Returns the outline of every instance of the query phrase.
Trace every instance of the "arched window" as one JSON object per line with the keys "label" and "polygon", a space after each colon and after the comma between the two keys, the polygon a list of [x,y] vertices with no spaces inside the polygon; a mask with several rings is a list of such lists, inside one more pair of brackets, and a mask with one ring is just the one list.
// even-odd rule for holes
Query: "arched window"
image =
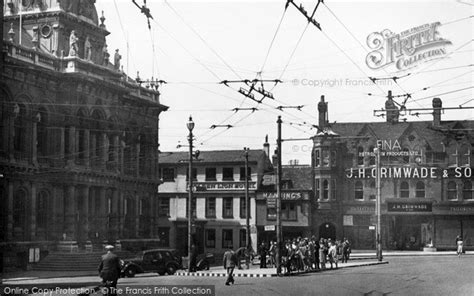
{"label": "arched window", "polygon": [[371,200],[375,200],[376,198],[376,188],[375,181],[371,181],[370,184],[370,190],[369,199]]}
{"label": "arched window", "polygon": [[448,182],[447,191],[447,198],[451,200],[457,199],[457,185],[455,181],[450,181]]}
{"label": "arched window", "polygon": [[355,194],[355,199],[358,200],[363,200],[363,185],[361,181],[357,181],[355,184],[354,192]]}
{"label": "arched window", "polygon": [[419,198],[425,198],[425,183],[421,181],[418,181],[416,184],[416,197]]}
{"label": "arched window", "polygon": [[357,150],[357,165],[364,165],[364,148],[360,146],[359,146]]}
{"label": "arched window", "polygon": [[92,166],[100,166],[102,163],[103,152],[106,148],[106,144],[103,137],[104,131],[103,132],[104,122],[104,117],[100,110],[94,110],[92,114],[92,124],[90,132],[89,148],[90,152],[90,158]]}
{"label": "arched window", "polygon": [[41,191],[37,194],[36,209],[36,215],[37,227],[40,228],[46,228],[47,224],[48,212],[48,193],[45,191]]}
{"label": "arched window", "polygon": [[314,152],[314,163],[315,167],[317,167],[321,166],[321,158],[320,151],[319,149],[315,149]]}
{"label": "arched window", "polygon": [[463,184],[463,198],[464,200],[468,200],[473,199],[472,182],[468,180],[465,180]]}
{"label": "arched window", "polygon": [[400,183],[400,198],[409,198],[409,186],[408,182],[404,181]]}
{"label": "arched window", "polygon": [[47,156],[48,154],[47,148],[48,146],[48,128],[47,130],[48,115],[47,111],[43,108],[41,108],[38,113],[37,118],[38,122],[37,123],[37,140],[36,144],[37,152],[38,156]]}
{"label": "arched window", "polygon": [[16,228],[22,228],[22,230],[24,230],[26,219],[26,196],[27,194],[25,190],[19,189],[21,190],[16,191],[14,195],[13,204],[13,227]]}
{"label": "arched window", "polygon": [[14,111],[16,115],[14,122],[14,150],[20,153],[19,158],[25,158],[27,155],[21,155],[27,151],[26,139],[27,127],[27,115],[26,108],[23,104],[19,104],[14,106]]}
{"label": "arched window", "polygon": [[329,199],[329,184],[328,180],[323,180],[323,199],[325,200]]}
{"label": "arched window", "polygon": [[368,158],[369,156],[369,165],[374,166],[375,166],[375,161],[374,146],[370,146],[369,149]]}
{"label": "arched window", "polygon": [[468,145],[467,144],[463,144],[460,148],[458,152],[458,157],[459,161],[458,162],[458,166],[465,166],[469,167],[470,165],[470,150]]}

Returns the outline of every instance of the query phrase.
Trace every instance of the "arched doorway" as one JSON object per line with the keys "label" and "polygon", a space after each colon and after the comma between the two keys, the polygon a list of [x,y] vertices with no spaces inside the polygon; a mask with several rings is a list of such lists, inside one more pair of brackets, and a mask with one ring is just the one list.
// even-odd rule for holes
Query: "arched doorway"
{"label": "arched doorway", "polygon": [[319,237],[327,239],[330,238],[334,240],[336,239],[336,228],[334,224],[329,222],[324,222],[326,223],[322,223],[319,228]]}

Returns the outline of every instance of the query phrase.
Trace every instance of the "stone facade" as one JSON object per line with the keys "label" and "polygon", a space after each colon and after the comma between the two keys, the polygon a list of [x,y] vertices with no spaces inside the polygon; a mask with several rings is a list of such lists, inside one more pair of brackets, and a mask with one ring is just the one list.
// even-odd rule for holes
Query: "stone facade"
{"label": "stone facade", "polygon": [[[155,212],[158,182],[158,136],[159,114],[168,109],[159,101],[159,92],[141,87],[108,61],[105,38],[110,33],[105,29],[104,18],[99,25],[94,5],[92,1],[36,1],[34,5],[27,1],[4,1],[3,36],[4,62],[0,82],[0,193],[2,220],[0,232],[3,266],[25,268],[31,261],[28,255],[32,248],[42,255],[55,250],[75,250],[100,248],[104,242],[114,243],[123,247],[137,248],[157,237],[157,219]],[[70,55],[70,36],[73,29],[78,37],[76,55]],[[22,14],[23,31],[19,32],[20,10]]]}

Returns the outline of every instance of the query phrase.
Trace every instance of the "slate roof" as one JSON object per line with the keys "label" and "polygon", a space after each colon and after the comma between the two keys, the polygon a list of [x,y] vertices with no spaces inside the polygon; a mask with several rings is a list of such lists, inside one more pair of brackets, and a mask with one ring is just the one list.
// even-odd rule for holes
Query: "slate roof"
{"label": "slate roof", "polygon": [[308,190],[312,190],[312,169],[310,165],[289,165],[285,166],[282,166],[282,181],[291,180],[293,187],[289,189]]}
{"label": "slate roof", "polygon": [[[242,163],[245,161],[244,152],[243,150],[215,150],[213,151],[200,151],[198,159],[193,159],[193,163],[197,164],[202,163]],[[174,152],[161,152],[159,158],[159,164],[166,164],[187,163],[189,158],[189,152]],[[266,153],[262,150],[249,150],[249,162],[257,162],[263,158]]]}

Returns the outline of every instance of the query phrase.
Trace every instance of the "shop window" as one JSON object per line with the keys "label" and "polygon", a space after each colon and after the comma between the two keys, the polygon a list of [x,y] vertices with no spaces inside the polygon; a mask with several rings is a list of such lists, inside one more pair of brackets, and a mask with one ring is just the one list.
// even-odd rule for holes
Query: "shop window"
{"label": "shop window", "polygon": [[165,168],[164,166],[162,175],[164,183],[165,182],[174,182],[175,180],[175,172],[174,168]]}
{"label": "shop window", "polygon": [[241,197],[240,200],[240,218],[246,218],[246,212],[247,214],[246,207],[246,199],[245,197]]}
{"label": "shop window", "polygon": [[[240,181],[245,181],[245,167],[240,167]],[[251,180],[251,167],[246,168],[248,169],[247,172],[248,180]]]}
{"label": "shop window", "polygon": [[240,229],[239,232],[239,247],[245,247],[246,245],[246,229]]}
{"label": "shop window", "polygon": [[206,229],[205,234],[206,241],[205,242],[207,248],[215,248],[216,246],[216,230],[214,229]]}
{"label": "shop window", "polygon": [[357,150],[357,165],[364,165],[364,148],[360,146],[359,146]]}
{"label": "shop window", "polygon": [[457,148],[453,146],[447,148],[448,160],[448,167],[449,165],[451,167],[459,165],[457,163],[458,158],[457,160],[458,153]]}
{"label": "shop window", "polygon": [[424,182],[420,181],[419,180],[416,184],[416,197],[419,198],[425,198],[425,186]]}
{"label": "shop window", "polygon": [[328,180],[323,180],[323,198],[324,200],[328,200],[329,198],[329,184]]}
{"label": "shop window", "polygon": [[370,184],[370,190],[369,199],[371,200],[375,200],[376,198],[376,185],[374,181],[371,181]]}
{"label": "shop window", "polygon": [[164,198],[159,198],[158,203],[158,215],[161,216],[169,217],[170,215],[170,198],[168,197],[162,197]]}
{"label": "shop window", "polygon": [[315,167],[319,167],[321,164],[320,150],[318,149],[317,148],[314,152],[314,161]]}
{"label": "shop window", "polygon": [[448,182],[447,191],[447,198],[451,200],[453,200],[457,199],[457,186],[456,182],[452,181],[450,181]]}
{"label": "shop window", "polygon": [[358,200],[363,200],[363,185],[361,181],[357,181],[355,184],[354,192],[355,194],[355,199]]}
{"label": "shop window", "polygon": [[206,181],[216,181],[216,168],[206,168],[205,171],[205,175]]}
{"label": "shop window", "polygon": [[281,219],[284,220],[289,221],[293,221],[297,220],[296,206],[294,202],[282,202],[281,205]]}
{"label": "shop window", "polygon": [[402,181],[400,185],[400,198],[409,198],[409,186],[408,182],[404,181]]}
{"label": "shop window", "polygon": [[231,229],[223,229],[222,232],[222,248],[226,249],[228,248],[233,249],[233,230]]}
{"label": "shop window", "polygon": [[234,181],[233,168],[231,167],[224,167],[223,170],[223,181]]}
{"label": "shop window", "polygon": [[231,197],[227,197],[223,198],[223,215],[222,213],[223,218],[233,218],[233,198]]}
{"label": "shop window", "polygon": [[158,227],[159,246],[162,247],[168,247],[170,246],[170,242],[169,238],[170,228],[168,227]]}
{"label": "shop window", "polygon": [[205,213],[207,218],[216,218],[216,198],[214,197],[209,197],[211,198],[206,198],[206,213]]}
{"label": "shop window", "polygon": [[465,181],[463,185],[463,198],[464,200],[468,200],[473,199],[472,182],[470,181]]}

